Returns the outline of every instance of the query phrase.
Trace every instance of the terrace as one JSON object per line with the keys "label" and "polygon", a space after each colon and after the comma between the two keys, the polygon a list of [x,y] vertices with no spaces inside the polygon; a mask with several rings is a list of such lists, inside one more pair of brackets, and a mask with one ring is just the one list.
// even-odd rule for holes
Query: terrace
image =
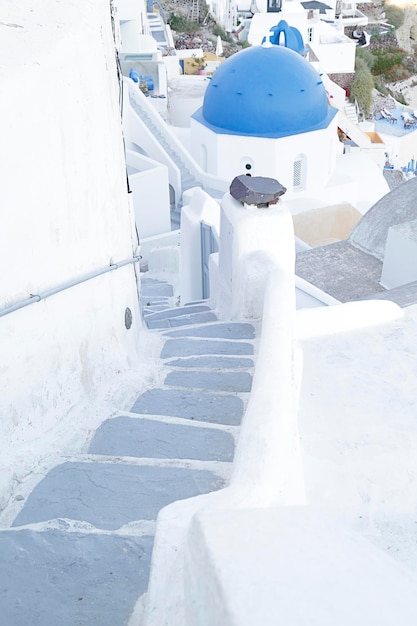
{"label": "terrace", "polygon": [[382,111],[376,113],[375,122],[375,131],[379,134],[384,134],[396,137],[402,137],[411,133],[417,130],[417,116],[410,110],[402,106],[397,106],[394,110],[388,111],[382,109]]}

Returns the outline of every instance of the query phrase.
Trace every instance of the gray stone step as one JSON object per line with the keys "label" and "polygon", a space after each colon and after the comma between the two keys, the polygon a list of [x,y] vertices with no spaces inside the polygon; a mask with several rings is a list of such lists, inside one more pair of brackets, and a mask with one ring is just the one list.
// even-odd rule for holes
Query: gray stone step
{"label": "gray stone step", "polygon": [[0,531],[0,547],[1,625],[8,626],[122,626],[127,625],[138,597],[147,591],[153,536],[127,537],[105,534],[84,534],[80,532],[66,532],[64,523],[64,530],[52,530],[37,532],[30,530]]}
{"label": "gray stone step", "polygon": [[130,411],[143,415],[162,415],[202,421],[227,425],[236,425],[240,423],[244,407],[242,399],[237,396],[220,393],[215,394],[206,392],[164,388],[155,388],[144,392],[136,401]]}
{"label": "gray stone step", "polygon": [[158,458],[187,459],[198,459],[204,461],[216,461],[228,462],[232,461],[234,453],[234,440],[231,434],[217,428],[211,428],[163,422],[156,419],[134,418],[123,416],[119,416],[105,421],[96,432],[89,449],[89,453],[104,455]]}
{"label": "gray stone step", "polygon": [[210,307],[207,305],[193,305],[193,306],[170,308],[162,312],[158,312],[149,317],[148,320],[161,320],[170,318],[174,318],[180,316],[189,315],[198,313],[210,311]]}
{"label": "gray stone step", "polygon": [[225,391],[233,393],[238,392],[249,392],[252,384],[252,376],[246,372],[239,372],[185,371],[172,371],[166,377],[164,383],[175,387],[198,388],[213,391]]}
{"label": "gray stone step", "polygon": [[238,369],[244,369],[251,368],[255,365],[252,359],[237,357],[213,356],[207,356],[195,356],[180,358],[166,362],[167,367],[172,367],[196,369],[213,369],[217,370]]}
{"label": "gray stone step", "polygon": [[162,507],[174,501],[213,491],[224,486],[224,481],[216,474],[210,471],[178,467],[162,467],[150,465],[134,465],[123,463],[66,462],[52,469],[33,490],[21,511],[13,523],[13,527],[60,518],[85,521],[100,529],[116,530],[131,522],[141,520],[154,520]]}
{"label": "gray stone step", "polygon": [[155,313],[163,311],[170,309],[170,307],[166,305],[160,304],[156,304],[152,306],[144,306],[143,309],[143,313],[144,317],[146,317]]}
{"label": "gray stone step", "polygon": [[179,356],[204,355],[220,355],[224,354],[231,355],[251,355],[255,352],[252,344],[240,341],[214,340],[191,338],[184,338],[170,339],[165,342],[161,354],[161,358],[169,358]]}
{"label": "gray stone step", "polygon": [[168,284],[167,281],[162,281],[159,279],[154,278],[146,274],[141,277],[141,284],[144,285],[153,285]]}
{"label": "gray stone step", "polygon": [[157,283],[149,283],[142,281],[141,292],[144,299],[153,296],[173,296],[173,289],[172,285],[163,282]]}
{"label": "gray stone step", "polygon": [[146,323],[149,329],[164,329],[176,327],[187,326],[195,324],[207,323],[216,321],[217,319],[216,315],[211,311],[204,311],[200,313],[194,313],[187,315],[180,315],[176,317],[172,317],[167,319],[151,319],[154,317],[149,315],[146,319]]}
{"label": "gray stone step", "polygon": [[143,307],[153,307],[160,306],[165,308],[168,309],[172,307],[172,298],[163,297],[155,296],[148,296],[147,298],[143,298]]}
{"label": "gray stone step", "polygon": [[253,326],[247,323],[231,322],[221,322],[205,326],[189,328],[167,332],[163,335],[170,337],[204,337],[211,338],[234,339],[254,339],[255,335]]}

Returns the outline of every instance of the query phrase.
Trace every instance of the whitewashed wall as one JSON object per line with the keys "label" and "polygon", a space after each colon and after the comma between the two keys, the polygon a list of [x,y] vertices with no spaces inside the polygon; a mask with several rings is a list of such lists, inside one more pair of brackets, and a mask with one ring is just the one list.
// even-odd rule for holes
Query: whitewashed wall
{"label": "whitewashed wall", "polygon": [[[335,117],[325,129],[279,138],[262,138],[250,136],[218,134],[195,120],[191,119],[191,132],[192,152],[194,157],[204,170],[206,164],[206,171],[230,181],[236,176],[247,173],[244,163],[248,162],[252,164],[251,176],[263,176],[275,178],[288,189],[286,197],[291,195],[298,196],[322,194],[335,167],[338,141],[336,132],[337,122]],[[300,155],[305,155],[306,164],[304,188],[293,192],[293,165]],[[207,163],[202,162],[207,153]]]}
{"label": "whitewashed wall", "polygon": [[134,151],[126,151],[126,159],[129,175],[129,183],[133,196],[134,212],[138,235],[140,240],[149,237],[169,232],[171,228],[170,217],[169,180],[167,167]]}
{"label": "whitewashed wall", "polygon": [[355,56],[356,46],[354,41],[344,36],[342,31],[339,41],[326,41],[326,36],[325,34],[315,43],[310,44],[313,51],[320,61],[320,67],[322,71],[329,74],[336,73],[349,73],[354,72]]}
{"label": "whitewashed wall", "polygon": [[196,187],[184,193],[184,205],[181,212],[181,234],[180,269],[181,299],[183,303],[203,298],[202,288],[201,239],[201,221],[211,224],[218,234],[220,230],[220,205],[200,188]]}
{"label": "whitewashed wall", "polygon": [[[23,1],[3,6],[0,79],[2,86],[0,105],[1,142],[0,153],[1,184],[0,189],[0,262],[3,269],[0,284],[0,309],[84,274],[132,256],[136,247],[130,204],[128,200],[114,49],[111,27],[109,3],[101,0],[77,0],[67,3]],[[1,366],[0,371],[0,438],[9,455],[2,455],[0,492],[10,484],[13,473],[18,476],[21,463],[29,463],[31,454],[47,432],[59,428],[63,446],[68,435],[64,425],[80,403],[94,403],[102,387],[111,389],[121,372],[138,361],[137,340],[141,325],[134,267],[130,265],[35,304],[0,319]],[[133,324],[129,331],[125,326],[125,307],[132,310]]]}

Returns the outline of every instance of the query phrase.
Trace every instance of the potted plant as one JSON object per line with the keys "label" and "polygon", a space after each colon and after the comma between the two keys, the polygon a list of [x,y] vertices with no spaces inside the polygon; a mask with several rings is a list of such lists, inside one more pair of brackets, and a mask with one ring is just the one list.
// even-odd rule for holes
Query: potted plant
{"label": "potted plant", "polygon": [[191,60],[191,65],[196,71],[196,73],[201,74],[205,74],[205,68],[208,66],[204,57],[193,57]]}

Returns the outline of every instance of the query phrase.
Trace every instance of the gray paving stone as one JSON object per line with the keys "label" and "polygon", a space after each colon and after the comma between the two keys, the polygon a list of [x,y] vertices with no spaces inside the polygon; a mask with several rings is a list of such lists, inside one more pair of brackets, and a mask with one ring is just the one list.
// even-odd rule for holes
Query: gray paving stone
{"label": "gray paving stone", "polygon": [[149,297],[158,296],[173,296],[173,286],[167,283],[150,284],[142,283],[141,288],[142,297],[145,299]]}
{"label": "gray paving stone", "polygon": [[210,311],[210,307],[206,305],[195,306],[170,308],[162,312],[157,312],[152,315],[152,319],[158,320],[159,319],[175,318],[175,317],[187,315],[188,316],[194,313],[198,313],[206,311]]}
{"label": "gray paving stone", "polygon": [[161,358],[165,358],[196,355],[204,355],[215,354],[220,355],[224,354],[231,355],[251,355],[255,352],[252,344],[238,341],[221,341],[193,338],[179,338],[177,339],[170,339],[166,341],[161,353]]}
{"label": "gray paving stone", "polygon": [[144,306],[143,308],[143,312],[144,316],[148,316],[161,311],[165,311],[170,308],[169,307],[165,305],[155,305],[151,306]]}
{"label": "gray paving stone", "polygon": [[213,311],[209,311],[176,317],[170,319],[170,324],[172,328],[194,324],[204,324],[210,322],[217,322],[217,316]]}
{"label": "gray paving stone", "polygon": [[234,439],[229,433],[213,428],[196,427],[162,422],[156,419],[131,418],[126,416],[121,416],[106,420],[97,431],[88,450],[94,454],[157,458],[196,459],[207,461],[218,461],[227,462],[233,460],[234,448]]}
{"label": "gray paving stone", "polygon": [[239,424],[243,413],[243,401],[235,395],[215,394],[205,392],[176,389],[155,388],[145,391],[136,401],[130,411],[138,414],[163,415],[230,425]]}
{"label": "gray paving stone", "polygon": [[156,320],[152,321],[145,318],[145,322],[150,330],[159,330],[172,328],[169,322],[169,320]]}
{"label": "gray paving stone", "polygon": [[152,296],[145,299],[143,299],[143,305],[146,306],[160,305],[164,305],[168,308],[172,308],[172,298],[159,296]]}
{"label": "gray paving stone", "polygon": [[216,355],[217,356],[195,356],[183,358],[180,358],[166,362],[165,365],[172,367],[187,368],[210,369],[232,369],[251,368],[255,365],[252,359],[235,357],[236,358]]}
{"label": "gray paving stone", "polygon": [[147,590],[151,554],[153,537],[131,538],[99,534],[66,533],[59,530],[51,530],[39,533],[29,530],[9,531],[0,531],[0,621],[3,626],[126,626],[139,596]]}
{"label": "gray paving stone", "polygon": [[196,372],[190,371],[174,371],[167,374],[164,382],[166,385],[177,386],[192,388],[199,388],[212,391],[245,392],[249,392],[252,384],[252,378],[250,374],[246,372],[214,372],[200,371]]}
{"label": "gray paving stone", "polygon": [[197,324],[212,322],[218,320],[214,312],[210,311],[187,315],[183,315],[166,319],[154,319],[147,317],[146,322],[149,329],[163,329],[169,327],[169,328],[182,326],[186,326],[197,323]]}
{"label": "gray paving stone", "polygon": [[141,283],[144,284],[150,285],[155,284],[167,284],[166,281],[162,281],[158,279],[148,276],[142,275],[141,279]]}
{"label": "gray paving stone", "polygon": [[130,465],[119,463],[93,463],[67,462],[52,469],[30,494],[22,510],[14,521],[13,526],[25,525],[57,518],[66,518],[86,521],[101,529],[115,530],[130,522],[143,519],[148,520],[154,519],[161,508],[173,501],[213,491],[223,486],[223,481],[215,474],[209,471],[167,467]]}
{"label": "gray paving stone", "polygon": [[216,324],[205,326],[171,331],[164,333],[166,336],[173,337],[202,337],[228,339],[253,339],[255,336],[254,329],[251,324],[235,322],[228,323],[224,322],[220,322]]}
{"label": "gray paving stone", "polygon": [[209,310],[209,311],[187,315],[170,319],[171,327],[175,327],[193,324],[199,324],[204,323],[213,322],[217,321],[217,317],[215,313]]}

